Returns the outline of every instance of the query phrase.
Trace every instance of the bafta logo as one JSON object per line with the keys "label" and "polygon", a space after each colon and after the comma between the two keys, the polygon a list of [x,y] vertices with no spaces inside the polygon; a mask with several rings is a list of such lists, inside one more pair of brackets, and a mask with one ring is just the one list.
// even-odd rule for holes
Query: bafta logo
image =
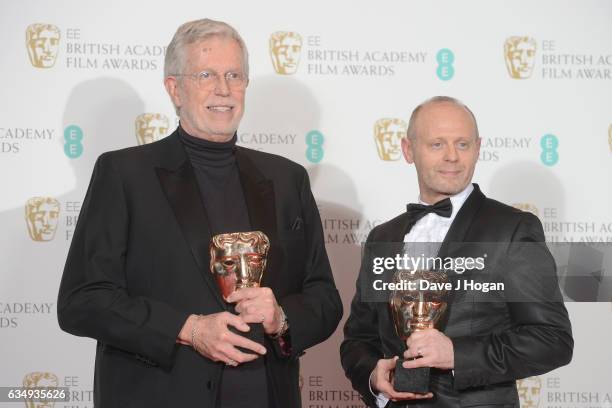
{"label": "bafta logo", "polygon": [[286,75],[296,74],[300,59],[302,44],[302,38],[298,33],[292,32],[279,31],[272,34],[270,38],[269,45],[270,54],[275,71],[279,74]]}
{"label": "bafta logo", "polygon": [[169,120],[165,115],[154,113],[143,113],[136,118],[135,123],[137,143],[140,145],[151,143],[165,137],[169,128]]}
{"label": "bafta logo", "polygon": [[506,65],[510,76],[515,79],[526,79],[530,77],[534,67],[536,52],[536,42],[533,38],[517,36],[507,38],[504,44],[504,53]]}
{"label": "bafta logo", "polygon": [[540,394],[542,386],[540,378],[536,376],[517,380],[517,387],[520,400],[520,408],[538,408],[540,401]]}
{"label": "bafta logo", "polygon": [[404,120],[393,118],[382,118],[375,122],[374,129],[374,135],[378,154],[381,160],[388,161],[398,161],[402,156],[401,143],[401,139],[405,137],[407,131],[408,125]]}
{"label": "bafta logo", "polygon": [[25,217],[29,235],[32,240],[41,242],[53,240],[55,235],[58,223],[60,210],[60,204],[56,199],[49,197],[33,197],[26,202],[25,209]]}
{"label": "bafta logo", "polygon": [[37,68],[49,68],[53,67],[56,61],[58,53],[60,38],[60,31],[58,27],[50,24],[36,23],[28,26],[26,30],[26,46],[31,64]]}
{"label": "bafta logo", "polygon": [[[23,387],[26,388],[49,387],[59,387],[59,381],[58,377],[54,374],[49,372],[31,372],[33,373],[26,374],[23,380]],[[53,408],[55,404],[53,402],[41,401],[35,401],[26,399],[26,408]]]}
{"label": "bafta logo", "polygon": [[511,206],[522,211],[529,212],[533,214],[538,217],[539,217],[539,212],[538,208],[534,205],[529,203],[515,203]]}

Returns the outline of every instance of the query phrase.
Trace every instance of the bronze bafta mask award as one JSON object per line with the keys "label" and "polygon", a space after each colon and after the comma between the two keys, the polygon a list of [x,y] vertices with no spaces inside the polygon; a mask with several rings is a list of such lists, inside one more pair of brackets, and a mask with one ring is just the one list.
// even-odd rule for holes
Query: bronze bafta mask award
{"label": "bronze bafta mask award", "polygon": [[[407,289],[393,291],[389,300],[390,307],[397,335],[401,338],[404,344],[408,338],[413,332],[420,331],[430,328],[434,328],[447,309],[448,291],[441,288],[448,282],[448,276],[444,271],[426,270],[409,271],[405,270],[398,270],[394,276],[394,282],[403,283],[402,287]],[[429,392],[429,381],[430,367],[425,367],[410,369],[403,368],[402,363],[406,360],[399,358],[396,365],[394,380],[394,387],[396,391],[404,392],[425,393]]]}
{"label": "bronze bafta mask award", "polygon": [[[224,299],[236,290],[249,287],[259,287],[266,265],[266,259],[270,245],[268,237],[263,232],[254,231],[252,232],[242,232],[219,234],[212,237],[210,244],[210,268]],[[263,326],[259,324],[250,324],[251,330],[248,334],[240,333],[242,335],[263,344]]]}

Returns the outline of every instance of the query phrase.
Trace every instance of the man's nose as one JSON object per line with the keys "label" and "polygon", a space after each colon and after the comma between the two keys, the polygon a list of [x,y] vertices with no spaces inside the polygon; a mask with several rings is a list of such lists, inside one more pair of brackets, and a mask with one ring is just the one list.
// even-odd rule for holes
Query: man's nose
{"label": "man's nose", "polygon": [[229,95],[230,91],[229,85],[225,77],[223,76],[218,76],[217,79],[214,90],[216,95],[225,96]]}
{"label": "man's nose", "polygon": [[449,161],[453,161],[453,162],[458,160],[458,155],[456,147],[452,145],[450,145],[446,148],[445,153],[445,160]]}

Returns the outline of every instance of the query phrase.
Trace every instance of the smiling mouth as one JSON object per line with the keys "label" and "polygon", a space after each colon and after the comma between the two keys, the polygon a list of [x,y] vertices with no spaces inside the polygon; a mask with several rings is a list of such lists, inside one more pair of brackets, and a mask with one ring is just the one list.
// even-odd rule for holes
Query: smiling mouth
{"label": "smiling mouth", "polygon": [[220,113],[229,112],[233,110],[233,106],[217,105],[213,106],[207,106],[207,109],[212,112],[216,112]]}

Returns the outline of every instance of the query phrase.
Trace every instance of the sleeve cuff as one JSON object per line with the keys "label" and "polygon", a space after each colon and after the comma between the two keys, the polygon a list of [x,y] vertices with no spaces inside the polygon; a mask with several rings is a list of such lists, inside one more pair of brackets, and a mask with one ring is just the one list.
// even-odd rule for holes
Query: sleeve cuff
{"label": "sleeve cuff", "polygon": [[384,408],[387,404],[389,400],[389,399],[384,393],[380,393],[376,394],[372,389],[371,381],[372,377],[372,375],[374,371],[372,371],[369,377],[368,385],[370,393],[376,398],[376,404],[378,408]]}

